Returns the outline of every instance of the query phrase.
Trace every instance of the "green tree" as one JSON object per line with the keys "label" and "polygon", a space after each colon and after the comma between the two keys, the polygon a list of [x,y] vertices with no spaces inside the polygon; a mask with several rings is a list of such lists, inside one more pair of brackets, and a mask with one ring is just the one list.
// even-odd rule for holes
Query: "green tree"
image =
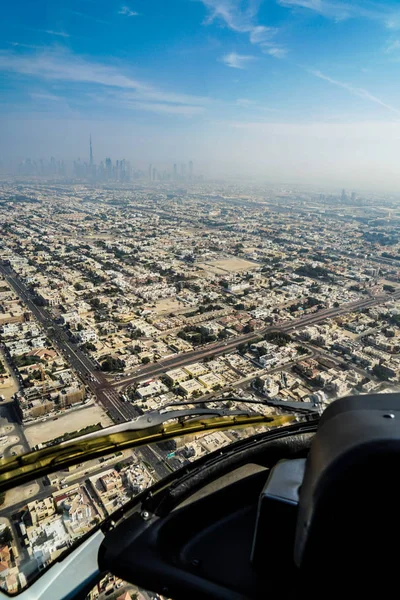
{"label": "green tree", "polygon": [[82,349],[85,351],[94,351],[96,350],[96,346],[91,342],[90,343],[89,341],[84,344],[83,343]]}
{"label": "green tree", "polygon": [[116,359],[110,356],[107,356],[105,360],[102,363],[102,370],[103,370],[107,372],[114,371],[118,371],[120,372],[124,370],[125,364],[121,359],[117,358]]}
{"label": "green tree", "polygon": [[260,389],[263,387],[264,383],[264,382],[260,377],[256,377],[254,381],[254,387],[259,390]]}
{"label": "green tree", "polygon": [[285,346],[291,339],[290,335],[284,332],[276,331],[278,332],[270,332],[266,334],[265,333],[264,339],[269,342],[277,344],[279,346]]}
{"label": "green tree", "polygon": [[389,376],[387,370],[383,367],[378,364],[373,367],[372,371],[375,376],[379,379],[385,381],[389,379]]}
{"label": "green tree", "polygon": [[13,539],[12,533],[10,527],[6,527],[0,534],[0,545],[5,545],[11,543]]}
{"label": "green tree", "polygon": [[93,298],[89,301],[92,307],[96,309],[100,307],[101,304],[99,298],[95,297],[96,298]]}
{"label": "green tree", "polygon": [[218,334],[218,338],[221,340],[223,340],[229,337],[229,334],[226,328],[223,328]]}
{"label": "green tree", "polygon": [[303,355],[308,353],[307,349],[300,345],[295,347],[298,354]]}

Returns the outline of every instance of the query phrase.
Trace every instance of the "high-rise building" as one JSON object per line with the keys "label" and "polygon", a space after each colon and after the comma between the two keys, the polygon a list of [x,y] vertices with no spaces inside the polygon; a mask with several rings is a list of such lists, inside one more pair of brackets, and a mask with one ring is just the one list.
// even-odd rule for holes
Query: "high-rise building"
{"label": "high-rise building", "polygon": [[93,167],[93,155],[92,146],[92,142],[91,133],[90,136],[90,167]]}
{"label": "high-rise building", "polygon": [[193,162],[191,161],[189,161],[189,179],[191,180],[193,177]]}
{"label": "high-rise building", "polygon": [[153,168],[152,175],[152,180],[155,181],[157,180],[157,169],[155,168]]}
{"label": "high-rise building", "polygon": [[353,203],[356,199],[356,193],[353,191],[351,194],[351,201],[353,201]]}
{"label": "high-rise building", "polygon": [[176,180],[177,180],[177,166],[176,162],[173,166],[173,179]]}
{"label": "high-rise building", "polygon": [[153,177],[152,178],[153,173],[152,164],[150,164],[149,167],[148,171],[148,175],[149,181],[152,181]]}
{"label": "high-rise building", "polygon": [[181,166],[181,176],[184,178],[186,178],[186,164],[182,163]]}
{"label": "high-rise building", "polygon": [[112,175],[112,162],[110,158],[106,158],[105,162],[106,170],[106,177],[107,179],[111,179]]}
{"label": "high-rise building", "polygon": [[342,202],[346,202],[347,200],[347,196],[345,190],[346,189],[343,189],[341,195],[341,200]]}

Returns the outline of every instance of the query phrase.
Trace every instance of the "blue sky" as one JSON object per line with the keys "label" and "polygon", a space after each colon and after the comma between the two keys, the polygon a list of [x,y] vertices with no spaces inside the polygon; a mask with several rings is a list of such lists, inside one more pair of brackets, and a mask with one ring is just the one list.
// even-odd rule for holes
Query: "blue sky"
{"label": "blue sky", "polygon": [[19,0],[3,3],[0,27],[0,128],[0,155],[86,157],[88,136],[91,131],[98,160],[108,153],[115,158],[124,156],[138,162],[193,159],[207,168],[242,170],[251,174],[332,181],[341,176],[344,182],[400,185],[398,162],[400,143],[400,3],[390,2],[307,0]]}

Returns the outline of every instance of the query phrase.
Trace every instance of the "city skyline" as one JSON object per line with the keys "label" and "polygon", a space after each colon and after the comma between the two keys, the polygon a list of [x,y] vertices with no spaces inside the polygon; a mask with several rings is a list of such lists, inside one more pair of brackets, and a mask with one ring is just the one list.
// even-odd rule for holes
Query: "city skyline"
{"label": "city skyline", "polygon": [[62,159],[57,159],[53,156],[48,159],[42,158],[35,160],[28,157],[19,162],[8,162],[0,163],[0,175],[21,175],[25,176],[67,178],[73,177],[94,182],[99,181],[113,181],[128,182],[132,180],[145,179],[152,181],[192,181],[203,178],[203,175],[196,174],[194,170],[194,164],[192,160],[167,165],[155,164],[150,163],[147,169],[142,169],[143,165],[137,164],[132,165],[130,161],[124,158],[120,159],[114,159],[109,156],[99,159],[98,164],[95,160],[93,149],[92,134],[89,134],[89,153],[87,158],[78,158],[69,162]]}
{"label": "city skyline", "polygon": [[125,156],[129,161],[178,162],[178,157],[189,157],[209,175],[219,173],[295,182],[335,183],[339,178],[347,185],[399,190],[398,150],[400,143],[400,93],[397,74],[400,49],[400,11],[396,2],[375,3],[286,0],[253,1],[223,0],[172,0],[171,4],[155,0],[149,4],[136,0],[122,6],[101,1],[94,5],[76,0],[47,9],[45,0],[34,3],[23,1],[21,5],[7,4],[1,25],[0,74],[3,80],[0,153],[1,160],[54,156],[69,159],[81,155],[90,134],[95,132],[97,156]]}

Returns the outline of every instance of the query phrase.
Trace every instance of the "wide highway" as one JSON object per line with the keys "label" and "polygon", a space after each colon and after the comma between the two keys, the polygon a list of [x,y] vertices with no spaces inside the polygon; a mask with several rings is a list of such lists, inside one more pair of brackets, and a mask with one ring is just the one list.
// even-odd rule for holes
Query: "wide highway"
{"label": "wide highway", "polygon": [[115,423],[121,423],[139,416],[140,412],[136,407],[129,402],[124,402],[120,396],[120,391],[133,384],[148,380],[168,370],[232,351],[242,344],[257,340],[261,336],[274,331],[290,332],[310,325],[320,323],[329,318],[337,317],[347,313],[367,308],[400,298],[400,289],[389,295],[379,295],[344,304],[338,307],[328,308],[304,315],[289,321],[279,322],[258,331],[237,336],[228,340],[211,343],[189,352],[170,357],[161,361],[137,368],[132,375],[110,382],[87,355],[75,344],[70,339],[65,331],[53,318],[47,309],[36,305],[31,292],[16,274],[8,267],[0,265],[0,271],[45,329],[47,334],[68,360],[83,381],[95,395]]}
{"label": "wide highway", "polygon": [[323,309],[286,322],[280,322],[258,331],[237,336],[229,340],[208,344],[198,349],[171,357],[162,361],[137,368],[132,375],[118,380],[111,385],[121,390],[135,383],[148,380],[168,370],[190,364],[194,362],[203,360],[208,357],[216,356],[233,350],[242,344],[257,340],[261,336],[274,331],[290,332],[313,324],[320,323],[329,318],[337,317],[354,311],[360,310],[392,300],[400,298],[400,290],[388,295],[382,295],[345,304],[339,307]]}

